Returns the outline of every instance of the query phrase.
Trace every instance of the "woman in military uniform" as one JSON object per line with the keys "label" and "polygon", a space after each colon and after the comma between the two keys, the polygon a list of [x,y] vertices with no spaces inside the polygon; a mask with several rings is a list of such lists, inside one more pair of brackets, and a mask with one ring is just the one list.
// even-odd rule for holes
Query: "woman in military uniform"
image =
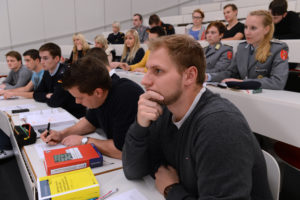
{"label": "woman in military uniform", "polygon": [[274,25],[269,11],[259,10],[250,13],[247,17],[245,27],[246,41],[239,44],[232,64],[226,71],[218,73],[209,73],[207,76],[208,81],[221,81],[225,82],[230,81],[257,81],[261,83],[263,89],[273,89],[280,90],[284,88],[288,75],[288,47],[286,43],[278,41],[271,41],[274,30]]}
{"label": "woman in military uniform", "polygon": [[226,28],[223,23],[218,21],[214,21],[209,24],[206,31],[206,39],[209,44],[209,46],[205,47],[204,50],[206,58],[206,72],[209,73],[225,71],[230,65],[232,60],[233,51],[231,46],[221,44],[221,39],[226,29]]}

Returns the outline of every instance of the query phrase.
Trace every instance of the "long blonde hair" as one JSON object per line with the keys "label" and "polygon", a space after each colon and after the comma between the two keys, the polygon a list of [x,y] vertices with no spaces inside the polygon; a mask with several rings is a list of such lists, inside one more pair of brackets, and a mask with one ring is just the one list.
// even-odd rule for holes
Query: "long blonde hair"
{"label": "long blonde hair", "polygon": [[269,32],[265,35],[263,39],[258,46],[255,57],[260,63],[264,63],[271,54],[270,50],[271,46],[271,44],[270,42],[273,37],[274,29],[274,25],[273,23],[271,14],[268,11],[264,10],[256,10],[258,11],[253,11],[249,13],[249,16],[261,16],[263,19],[263,23],[264,27],[265,27],[269,26],[270,28]]}
{"label": "long blonde hair", "polygon": [[[139,36],[137,31],[133,29],[132,29],[128,31],[127,30],[125,37],[125,41],[129,34],[133,35],[134,37],[134,44],[132,48],[131,49],[126,46],[126,44],[124,44],[123,53],[121,59],[122,61],[125,57],[126,58],[126,62],[131,62],[134,58],[137,52],[140,47],[140,43]],[[129,52],[129,54],[127,53]],[[128,56],[126,55],[128,54]],[[127,56],[127,59],[126,57]]]}
{"label": "long blonde hair", "polygon": [[75,38],[77,38],[82,42],[83,48],[83,49],[81,50],[86,51],[90,48],[89,45],[86,40],[84,36],[85,35],[83,35],[80,33],[75,33],[72,38],[73,40],[74,47],[73,45],[73,51],[74,53],[78,51],[77,50],[76,46],[74,42]]}

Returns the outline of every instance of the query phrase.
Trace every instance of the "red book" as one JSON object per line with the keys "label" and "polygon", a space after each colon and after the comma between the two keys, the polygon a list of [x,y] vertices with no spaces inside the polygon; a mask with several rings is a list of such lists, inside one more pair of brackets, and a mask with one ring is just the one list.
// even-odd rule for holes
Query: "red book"
{"label": "red book", "polygon": [[93,168],[98,167],[103,165],[103,157],[99,150],[95,146],[94,144],[84,144],[86,145],[81,145],[62,148],[44,151],[45,160],[44,163],[47,175],[51,175],[65,172],[84,168],[89,167]]}

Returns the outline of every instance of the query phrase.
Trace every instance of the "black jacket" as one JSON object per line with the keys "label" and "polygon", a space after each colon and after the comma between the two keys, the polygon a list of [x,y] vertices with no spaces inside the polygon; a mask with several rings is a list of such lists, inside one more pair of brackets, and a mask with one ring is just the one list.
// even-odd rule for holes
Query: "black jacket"
{"label": "black jacket", "polygon": [[[63,64],[59,64],[59,68],[54,76],[50,75],[49,71],[45,71],[42,79],[37,89],[34,91],[33,96],[34,99],[39,102],[43,102],[47,103],[48,106],[53,107],[61,107],[63,108],[78,118],[85,116],[86,110],[87,109],[83,106],[75,103],[75,98],[67,91],[62,88],[62,82],[63,74],[67,67]],[[49,93],[53,93],[53,95],[49,99],[45,97]]]}
{"label": "black jacket", "polygon": [[125,34],[121,32],[117,32],[119,33],[116,35],[114,33],[110,33],[107,39],[110,44],[124,44],[124,42]]}
{"label": "black jacket", "polygon": [[279,39],[300,39],[300,19],[298,14],[292,11],[288,11],[286,17],[285,17],[277,24],[275,24],[275,27],[274,38]]}

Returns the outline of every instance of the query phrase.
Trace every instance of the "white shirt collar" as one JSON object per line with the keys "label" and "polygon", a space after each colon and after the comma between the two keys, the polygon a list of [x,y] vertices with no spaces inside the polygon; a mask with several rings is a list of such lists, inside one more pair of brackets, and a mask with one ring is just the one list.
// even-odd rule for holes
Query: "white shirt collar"
{"label": "white shirt collar", "polygon": [[109,73],[110,77],[112,77],[112,75],[116,73],[116,70],[114,69],[110,70]]}
{"label": "white shirt collar", "polygon": [[206,90],[205,86],[203,86],[203,87],[199,92],[195,98],[192,104],[189,109],[181,120],[177,122],[174,122],[174,116],[172,116],[172,121],[177,128],[180,129],[180,128],[184,122],[188,117],[194,109],[196,107],[197,103],[200,99],[202,95]]}
{"label": "white shirt collar", "polygon": [[51,74],[49,70],[50,77],[51,75],[53,77],[57,72],[59,68],[60,63],[58,61],[58,63],[53,73],[52,72]]}

